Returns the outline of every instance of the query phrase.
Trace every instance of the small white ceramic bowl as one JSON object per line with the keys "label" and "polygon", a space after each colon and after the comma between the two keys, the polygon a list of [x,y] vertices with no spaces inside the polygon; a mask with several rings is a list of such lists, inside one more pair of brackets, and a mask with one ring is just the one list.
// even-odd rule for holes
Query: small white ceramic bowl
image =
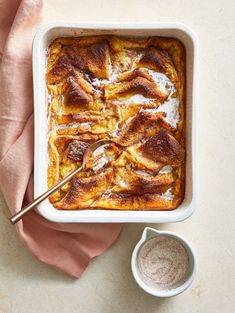
{"label": "small white ceramic bowl", "polygon": [[[194,279],[196,272],[196,259],[195,254],[192,248],[188,242],[184,239],[178,235],[172,232],[168,231],[159,231],[153,228],[146,227],[143,232],[140,241],[136,245],[133,251],[132,256],[131,262],[132,272],[135,279],[137,283],[142,289],[148,293],[157,297],[162,297],[162,298],[175,296],[181,293],[189,287]],[[189,264],[190,268],[188,276],[182,285],[178,286],[178,287],[167,290],[158,289],[150,286],[145,283],[141,277],[138,267],[137,260],[138,254],[144,243],[152,238],[157,236],[168,236],[173,238],[181,243],[185,248],[188,254],[189,258]]]}

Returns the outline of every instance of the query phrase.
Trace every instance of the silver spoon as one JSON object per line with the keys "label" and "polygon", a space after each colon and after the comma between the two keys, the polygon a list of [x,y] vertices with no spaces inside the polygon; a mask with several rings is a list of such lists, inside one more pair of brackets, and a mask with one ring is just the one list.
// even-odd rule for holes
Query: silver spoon
{"label": "silver spoon", "polygon": [[86,168],[87,162],[96,149],[103,145],[109,144],[113,142],[113,141],[108,139],[106,140],[101,140],[94,143],[89,146],[85,151],[83,157],[83,162],[81,166],[74,171],[68,175],[62,180],[47,191],[34,200],[34,201],[26,206],[10,218],[11,223],[14,224],[18,222],[21,218],[36,206],[48,197],[53,193],[64,185],[77,174],[77,173]]}

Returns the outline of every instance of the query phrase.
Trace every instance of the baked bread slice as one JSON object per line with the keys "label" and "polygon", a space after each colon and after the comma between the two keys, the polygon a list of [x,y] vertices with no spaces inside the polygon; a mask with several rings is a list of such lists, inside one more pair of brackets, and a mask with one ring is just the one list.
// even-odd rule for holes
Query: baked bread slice
{"label": "baked bread slice", "polygon": [[98,149],[89,161],[88,168],[82,171],[73,179],[49,198],[55,208],[62,210],[98,209],[125,210],[174,210],[184,199],[185,153],[185,140],[184,136],[185,120],[185,53],[183,45],[177,39],[160,37],[138,38],[130,38],[114,36],[86,36],[81,37],[56,38],[49,46],[46,79],[48,94],[49,139],[48,144],[49,163],[48,168],[48,188],[52,186],[82,164],[82,160],[85,149],[93,142],[103,139],[112,139],[113,143]]}

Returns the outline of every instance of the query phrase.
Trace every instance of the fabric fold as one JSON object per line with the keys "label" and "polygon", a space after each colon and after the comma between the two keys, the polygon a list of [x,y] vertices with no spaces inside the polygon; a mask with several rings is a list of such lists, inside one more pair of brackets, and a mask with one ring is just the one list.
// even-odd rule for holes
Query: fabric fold
{"label": "fabric fold", "polygon": [[[12,215],[19,210],[33,198],[33,142],[34,131],[32,73],[32,41],[37,28],[42,19],[42,0],[2,0],[0,4],[0,54],[1,58],[0,69],[0,187]],[[60,224],[47,221],[34,211],[29,213],[16,225],[20,237],[32,253],[43,262],[69,274],[74,277],[79,277],[88,265],[93,257],[98,256],[114,243],[123,227],[119,224]]]}

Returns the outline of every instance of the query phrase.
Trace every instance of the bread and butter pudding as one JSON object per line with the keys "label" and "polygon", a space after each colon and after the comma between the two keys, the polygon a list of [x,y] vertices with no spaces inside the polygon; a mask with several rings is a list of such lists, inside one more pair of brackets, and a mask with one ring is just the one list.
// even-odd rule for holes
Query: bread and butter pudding
{"label": "bread and butter pudding", "polygon": [[84,151],[91,143],[103,139],[112,139],[113,143],[97,150],[93,156],[89,168],[81,172],[67,184],[51,196],[50,200],[55,208],[66,210],[92,209],[135,210],[171,210],[176,208],[184,199],[185,145],[184,131],[185,127],[185,52],[183,46],[178,39],[160,37],[132,38],[109,36],[79,37],[57,38],[49,45],[46,78],[48,93],[49,142],[48,188],[49,188],[81,165]]}

